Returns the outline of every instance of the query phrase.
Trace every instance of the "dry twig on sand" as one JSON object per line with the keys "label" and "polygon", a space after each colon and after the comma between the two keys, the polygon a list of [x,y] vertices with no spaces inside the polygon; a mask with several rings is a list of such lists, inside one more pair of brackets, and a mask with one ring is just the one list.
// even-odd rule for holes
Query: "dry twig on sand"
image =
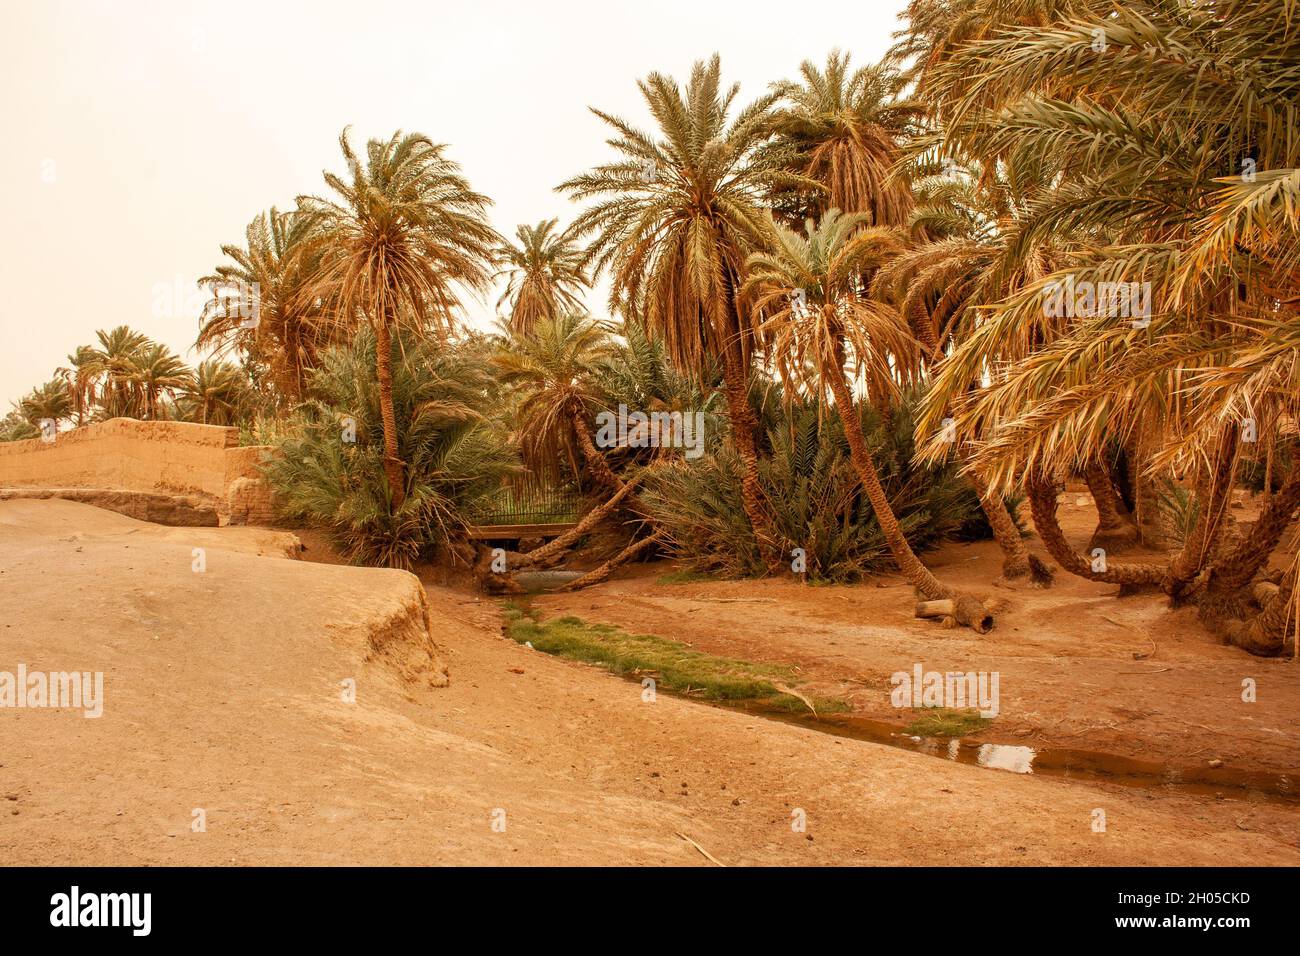
{"label": "dry twig on sand", "polygon": [[723,864],[714,857],[698,843],[681,832],[677,832],[676,835],[693,846],[706,858],[719,867],[725,867],[725,864]]}

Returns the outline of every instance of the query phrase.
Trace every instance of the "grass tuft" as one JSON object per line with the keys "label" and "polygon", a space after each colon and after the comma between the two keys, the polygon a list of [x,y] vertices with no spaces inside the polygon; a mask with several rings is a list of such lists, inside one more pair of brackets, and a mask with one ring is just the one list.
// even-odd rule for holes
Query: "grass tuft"
{"label": "grass tuft", "polygon": [[[653,677],[657,688],[697,698],[726,703],[757,703],[775,710],[795,712],[808,710],[802,700],[778,690],[772,681],[793,687],[799,679],[791,668],[713,656],[693,649],[683,643],[651,635],[629,633],[613,625],[586,622],[570,615],[541,623],[514,602],[505,602],[506,635],[519,643],[529,642],[535,650],[604,667],[622,677]],[[813,699],[818,713],[848,709],[846,703],[836,699]]]}
{"label": "grass tuft", "polygon": [[904,733],[917,736],[944,737],[959,737],[979,732],[991,723],[991,719],[982,717],[977,710],[966,709],[960,710],[941,708],[922,708],[912,710],[917,717],[904,729]]}

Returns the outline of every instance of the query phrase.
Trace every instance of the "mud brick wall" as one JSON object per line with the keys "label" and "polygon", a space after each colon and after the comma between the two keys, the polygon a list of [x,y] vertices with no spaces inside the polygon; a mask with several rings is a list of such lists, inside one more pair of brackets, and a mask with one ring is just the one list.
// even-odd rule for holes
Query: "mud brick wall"
{"label": "mud brick wall", "polygon": [[215,500],[217,508],[234,523],[270,524],[274,516],[270,490],[257,467],[270,452],[269,447],[238,447],[238,429],[179,422],[148,422],[120,418],[60,432],[51,443],[40,438],[0,444],[0,488],[98,489],[205,496]]}

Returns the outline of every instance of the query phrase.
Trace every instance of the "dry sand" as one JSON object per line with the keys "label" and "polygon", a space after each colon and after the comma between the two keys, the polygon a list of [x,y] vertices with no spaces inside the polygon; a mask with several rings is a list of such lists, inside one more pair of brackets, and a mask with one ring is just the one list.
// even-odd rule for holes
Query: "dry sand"
{"label": "dry sand", "polygon": [[[427,628],[417,579],[401,572],[334,567],[291,560],[294,541],[281,533],[243,529],[164,529],[76,503],[11,500],[0,507],[0,669],[104,671],[106,701],[99,720],[60,710],[0,710],[0,858],[11,864],[711,864],[682,834],[726,864],[1300,864],[1294,808],[1118,791],[969,767],[667,697],[643,703],[638,686],[591,668],[547,657],[502,638],[497,606],[460,592],[429,587]],[[899,592],[880,591],[878,633],[904,647],[916,637],[888,630]],[[949,632],[928,632],[938,647],[966,640]],[[192,571],[194,547],[206,548],[206,572]],[[791,830],[794,810],[806,812],[807,833]],[[1106,810],[1106,832],[1092,832],[1096,808]],[[341,700],[346,679],[356,681],[356,703]],[[196,808],[206,814],[206,833],[191,829]],[[450,686],[440,688],[442,659],[450,667]]]}

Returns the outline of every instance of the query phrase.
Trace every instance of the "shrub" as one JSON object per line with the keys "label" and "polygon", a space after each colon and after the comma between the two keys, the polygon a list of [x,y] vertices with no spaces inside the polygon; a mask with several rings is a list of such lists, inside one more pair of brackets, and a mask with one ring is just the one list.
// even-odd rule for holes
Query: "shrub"
{"label": "shrub", "polygon": [[497,492],[504,477],[518,468],[502,422],[493,419],[492,380],[483,363],[463,360],[456,347],[404,341],[394,343],[393,392],[400,456],[406,464],[406,500],[400,509],[392,509],[383,468],[383,435],[372,333],[364,330],[350,346],[326,351],[309,384],[314,399],[300,406],[286,424],[271,436],[277,453],[265,467],[284,516],[326,529],[354,563],[408,568],[425,550],[445,545],[465,524],[463,515]]}
{"label": "shrub", "polygon": [[[760,476],[776,528],[787,550],[804,548],[810,581],[852,582],[891,563],[891,555],[851,462],[839,419],[808,404],[765,410],[770,455],[760,460]],[[765,566],[741,502],[739,459],[725,440],[696,461],[676,461],[653,471],[642,496],[667,531],[682,559],[694,570],[739,576],[764,574]],[[909,403],[899,408],[887,424],[869,406],[861,411],[864,430],[883,485],[911,545],[918,552],[931,549],[948,536],[976,537],[989,535],[976,494],[954,466],[920,467],[913,464],[912,416]]]}

